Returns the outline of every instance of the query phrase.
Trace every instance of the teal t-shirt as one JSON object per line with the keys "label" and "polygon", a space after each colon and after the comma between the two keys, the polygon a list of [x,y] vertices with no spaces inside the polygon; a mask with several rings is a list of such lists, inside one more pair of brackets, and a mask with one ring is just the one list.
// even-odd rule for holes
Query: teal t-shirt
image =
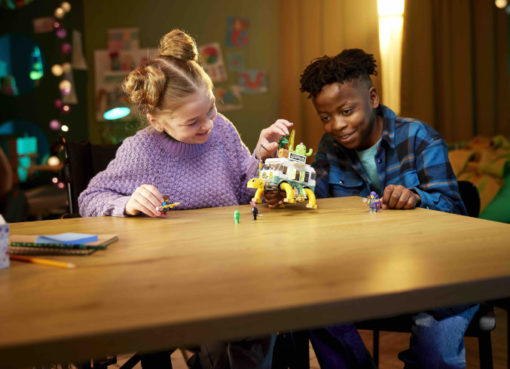
{"label": "teal t-shirt", "polygon": [[356,150],[357,155],[366,172],[370,182],[370,187],[374,190],[379,194],[381,194],[381,185],[377,169],[375,157],[377,152],[377,148],[380,140],[370,148],[360,151]]}

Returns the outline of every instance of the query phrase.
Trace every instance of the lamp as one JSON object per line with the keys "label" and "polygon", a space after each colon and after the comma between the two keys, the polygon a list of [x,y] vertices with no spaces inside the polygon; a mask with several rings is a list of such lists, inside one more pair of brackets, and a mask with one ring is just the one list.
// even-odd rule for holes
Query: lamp
{"label": "lamp", "polygon": [[402,40],[405,0],[378,0],[379,30],[379,40],[381,56],[382,92],[382,100],[385,105],[391,106],[394,111],[398,114],[400,113],[400,92],[401,70]]}
{"label": "lamp", "polygon": [[105,97],[106,95],[106,106],[104,111],[103,118],[107,120],[114,120],[124,118],[130,114],[130,109],[126,105],[121,96],[118,89],[114,90],[115,91],[106,92]]}

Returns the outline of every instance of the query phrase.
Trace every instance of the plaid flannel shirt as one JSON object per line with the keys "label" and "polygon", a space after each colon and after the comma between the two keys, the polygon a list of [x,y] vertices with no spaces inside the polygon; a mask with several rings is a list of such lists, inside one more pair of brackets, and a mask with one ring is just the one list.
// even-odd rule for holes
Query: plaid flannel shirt
{"label": "plaid flannel shirt", "polygon": [[[421,207],[447,212],[462,214],[466,214],[466,210],[459,193],[457,181],[450,164],[446,145],[439,133],[424,123],[414,119],[404,118],[397,118],[394,112],[387,107],[381,105],[377,113],[383,117],[383,129],[375,157],[377,169],[382,189],[391,184],[401,185],[418,193],[421,198]],[[319,148],[312,165],[317,173],[317,181],[315,191],[317,198],[350,196],[354,195],[368,196],[371,190],[366,172],[354,150],[346,149],[327,134],[324,134],[319,144]]]}

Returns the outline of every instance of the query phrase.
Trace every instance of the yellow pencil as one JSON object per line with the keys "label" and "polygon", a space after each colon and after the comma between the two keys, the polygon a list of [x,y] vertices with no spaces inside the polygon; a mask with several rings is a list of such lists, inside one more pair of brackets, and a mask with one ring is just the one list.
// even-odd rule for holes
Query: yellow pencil
{"label": "yellow pencil", "polygon": [[12,255],[11,253],[10,258],[11,260],[15,260],[32,263],[63,268],[69,269],[70,268],[74,268],[77,266],[73,263],[69,263],[46,259],[32,257],[17,255]]}

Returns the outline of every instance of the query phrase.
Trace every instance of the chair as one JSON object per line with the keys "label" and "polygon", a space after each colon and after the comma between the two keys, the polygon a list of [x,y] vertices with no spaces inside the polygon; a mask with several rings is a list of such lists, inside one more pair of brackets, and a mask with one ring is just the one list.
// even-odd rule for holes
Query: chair
{"label": "chair", "polygon": [[[110,145],[99,145],[93,144],[87,141],[75,142],[68,141],[62,136],[59,141],[64,154],[63,178],[67,188],[67,192],[69,208],[69,213],[64,217],[79,217],[78,200],[79,194],[85,189],[92,178],[98,173],[106,168],[109,162],[113,159],[120,144]],[[135,354],[119,368],[122,369],[130,369],[142,361],[142,367],[156,368],[161,362],[167,360],[170,364],[170,352],[161,352],[152,354]],[[117,363],[117,358],[109,356],[105,358],[96,358],[88,362],[74,365],[81,369],[105,369],[109,366]]]}
{"label": "chair", "polygon": [[67,188],[67,193],[69,205],[69,216],[74,217],[79,216],[78,203],[78,197],[81,192],[86,189],[89,182],[96,174],[105,169],[108,164],[115,156],[117,150],[120,145],[100,145],[92,144],[88,141],[76,142],[67,141],[64,137],[60,137],[60,141],[64,154],[63,178]]}
{"label": "chair", "polygon": [[[495,328],[495,318],[492,304],[488,303],[482,303],[479,310],[471,322],[464,336],[477,337],[479,345],[480,369],[492,369],[493,367],[490,332]],[[379,331],[406,332],[411,332],[412,322],[412,314],[405,314],[394,317],[357,322],[355,326],[359,329],[373,330],[373,357],[377,367],[379,364]],[[465,181],[459,181],[459,191],[467,210],[469,216],[474,217],[478,217],[480,209],[480,197],[477,189],[471,182]]]}

